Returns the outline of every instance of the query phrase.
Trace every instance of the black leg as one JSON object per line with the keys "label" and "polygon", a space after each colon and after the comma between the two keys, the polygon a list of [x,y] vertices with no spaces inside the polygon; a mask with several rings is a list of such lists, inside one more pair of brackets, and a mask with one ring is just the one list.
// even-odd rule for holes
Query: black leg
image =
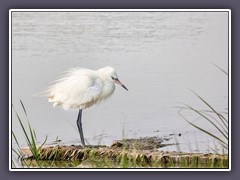
{"label": "black leg", "polygon": [[85,146],[84,136],[83,135],[82,124],[81,120],[82,116],[82,111],[80,108],[77,120],[77,124],[80,136],[81,140],[83,146]]}

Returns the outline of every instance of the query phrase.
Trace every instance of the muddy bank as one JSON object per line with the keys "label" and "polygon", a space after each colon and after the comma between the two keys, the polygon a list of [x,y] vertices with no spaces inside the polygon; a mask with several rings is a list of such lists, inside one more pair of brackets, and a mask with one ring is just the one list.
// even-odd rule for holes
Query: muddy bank
{"label": "muddy bank", "polygon": [[[42,147],[39,151],[39,160],[44,161],[57,161],[55,162],[63,161],[80,162],[81,165],[78,165],[78,167],[85,165],[85,167],[91,166],[92,167],[201,167],[228,168],[228,156],[224,155],[196,153],[172,152],[159,150],[160,147],[168,146],[173,145],[165,143],[169,140],[156,137],[150,137],[152,138],[129,139],[114,141],[109,147],[105,146],[87,146],[85,147],[72,145],[68,146],[53,145],[47,146]],[[33,159],[30,150],[27,148],[22,148],[21,150],[24,155],[24,159],[28,159],[29,160]]]}

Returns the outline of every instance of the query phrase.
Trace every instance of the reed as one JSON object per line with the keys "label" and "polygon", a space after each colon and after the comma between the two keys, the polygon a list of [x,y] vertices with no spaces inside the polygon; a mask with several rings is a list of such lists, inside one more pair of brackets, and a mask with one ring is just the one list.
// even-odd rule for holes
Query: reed
{"label": "reed", "polygon": [[[227,107],[227,112],[221,112],[217,111],[214,107],[198,94],[194,91],[190,89],[190,91],[208,108],[205,110],[200,110],[197,108],[195,108],[186,104],[185,103],[183,107],[180,107],[180,109],[178,113],[182,118],[192,126],[197,129],[206,134],[217,140],[223,148],[222,152],[225,153],[228,151],[229,134],[228,129],[228,124],[229,124],[228,120],[229,119],[224,116],[228,116],[228,109]],[[214,129],[219,133],[213,133],[195,124],[184,116],[181,112],[185,110],[189,110],[195,113],[199,116],[204,120],[209,122]],[[221,71],[226,75],[228,76],[228,73],[222,68],[215,64],[212,65],[214,65]]]}
{"label": "reed", "polygon": [[[206,105],[208,109],[206,110],[200,110],[191,106],[184,104],[186,106],[181,108],[178,112],[179,115],[187,122],[192,126],[197,129],[206,134],[217,140],[221,145],[224,149],[223,151],[226,150],[228,150],[228,143],[229,139],[228,132],[228,119],[224,116],[224,112],[219,112],[211,105],[199,95],[195,92],[191,90],[196,96],[196,97]],[[204,120],[209,122],[214,129],[217,130],[218,133],[213,133],[195,124],[185,117],[182,113],[183,110],[189,110],[195,113],[199,116]]]}
{"label": "reed", "polygon": [[[20,103],[26,119],[27,123],[27,128],[24,126],[22,118],[19,115],[15,109],[13,105],[12,106],[13,109],[16,115],[22,131],[26,142],[28,147],[30,150],[33,157],[36,161],[37,165],[40,157],[40,151],[44,144],[46,143],[47,139],[47,134],[44,141],[40,146],[36,144],[37,140],[37,137],[35,131],[31,126],[30,121],[28,117],[26,109],[22,101],[20,99]],[[15,142],[16,142],[17,146],[17,150],[13,148],[12,147],[12,151],[20,158],[23,159],[25,158],[21,158],[24,156],[21,150],[21,148],[18,141],[16,136],[14,132],[12,130],[12,137]],[[22,162],[24,166],[30,166],[30,164],[27,164],[26,161],[20,161]],[[13,167],[17,167],[15,165],[15,163]]]}
{"label": "reed", "polygon": [[[225,150],[228,150],[228,119],[224,117],[224,115],[219,112],[205,100],[199,95],[196,92],[192,91],[197,97],[200,100],[206,105],[208,109],[206,110],[200,110],[191,106],[184,104],[186,106],[181,108],[178,112],[179,115],[187,122],[192,126],[197,129],[206,134],[217,140],[222,146]],[[204,120],[209,122],[210,124],[218,133],[214,133],[201,127],[200,126],[195,124],[185,117],[182,113],[183,110],[189,110],[195,113],[199,116]],[[220,137],[219,135],[220,133]]]}

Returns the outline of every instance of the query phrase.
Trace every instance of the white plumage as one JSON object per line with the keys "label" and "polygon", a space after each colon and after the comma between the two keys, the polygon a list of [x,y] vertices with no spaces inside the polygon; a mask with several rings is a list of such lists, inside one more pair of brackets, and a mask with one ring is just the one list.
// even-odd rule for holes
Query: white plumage
{"label": "white plumage", "polygon": [[84,68],[80,68],[72,69],[62,78],[56,81],[55,85],[50,86],[47,91],[49,102],[53,102],[53,107],[60,105],[62,105],[64,109],[75,108],[84,109],[89,107],[106,99],[114,93],[115,87],[114,83],[121,84],[126,90],[126,88],[118,79],[115,69],[111,67],[106,67],[96,71]]}
{"label": "white plumage", "polygon": [[77,108],[79,109],[79,112],[77,120],[77,124],[79,131],[82,144],[85,146],[84,138],[83,134],[81,116],[82,118],[82,110],[102,101],[106,99],[114,93],[115,87],[115,83],[120,85],[127,90],[128,90],[119,80],[116,73],[115,69],[111,67],[106,67],[96,71],[84,68],[78,68],[69,70],[66,75],[55,82],[55,84],[49,87],[46,92],[49,102],[53,102],[53,107],[60,105],[62,105],[64,109]]}

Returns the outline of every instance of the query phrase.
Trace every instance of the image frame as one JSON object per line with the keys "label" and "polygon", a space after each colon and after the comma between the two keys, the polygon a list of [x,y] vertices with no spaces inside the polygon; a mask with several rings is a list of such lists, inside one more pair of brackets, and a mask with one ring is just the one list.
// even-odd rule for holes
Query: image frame
{"label": "image frame", "polygon": [[[231,119],[232,121],[231,114],[231,57],[231,9],[10,9],[9,12],[9,83],[9,140],[10,138],[9,145],[9,170],[12,171],[231,171]],[[132,168],[120,169],[113,168],[102,169],[94,168],[88,169],[58,168],[42,168],[44,169],[38,168],[12,168],[11,157],[12,159],[12,133],[11,135],[12,129],[12,72],[12,16],[12,12],[19,12],[18,11],[25,12],[23,11],[32,12],[44,12],[48,11],[61,12],[69,12],[82,11],[86,12],[91,11],[97,12],[114,11],[120,12],[124,11],[145,12],[153,11],[174,12],[179,11],[194,12],[198,11],[203,12],[228,12],[229,17],[228,22],[229,22],[228,27],[228,34],[229,32],[228,41],[228,71],[229,75],[228,80],[228,104],[229,112],[228,116],[229,120],[229,127],[228,125],[229,133],[229,145],[228,143],[229,149],[229,168],[218,169],[212,168],[214,169],[204,168],[193,168],[195,169],[189,168],[163,168],[139,169]]]}

